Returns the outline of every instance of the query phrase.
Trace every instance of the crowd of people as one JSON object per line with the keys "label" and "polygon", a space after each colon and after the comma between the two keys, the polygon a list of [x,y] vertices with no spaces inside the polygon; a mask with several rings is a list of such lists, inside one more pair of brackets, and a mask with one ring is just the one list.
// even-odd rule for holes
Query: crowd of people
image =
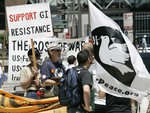
{"label": "crowd of people", "polygon": [[[91,113],[89,112],[96,113],[133,113],[132,110],[132,104],[135,104],[136,101],[133,100],[128,98],[117,97],[104,92],[101,90],[96,81],[96,66],[94,54],[93,44],[90,42],[83,44],[82,50],[78,52],[77,56],[71,55],[67,58],[68,65],[66,68],[63,64],[61,58],[61,52],[62,48],[58,45],[54,43],[50,44],[48,48],[47,49],[47,53],[49,57],[43,61],[42,65],[39,65],[38,60],[39,62],[42,53],[36,48],[34,48],[34,52],[31,48],[27,54],[29,58],[30,62],[29,64],[23,67],[22,68],[20,72],[21,79],[20,83],[22,88],[26,90],[24,96],[30,98],[37,99],[50,98],[51,96],[45,97],[46,93],[50,93],[51,90],[55,91],[57,86],[57,92],[52,96],[58,96],[59,88],[58,89],[60,82],[61,78],[67,69],[74,67],[83,69],[80,74],[81,75],[79,83],[79,87],[81,98],[82,96],[81,101],[79,105],[67,108],[67,113]],[[35,62],[33,56],[33,55],[33,51],[35,54]],[[36,63],[36,68],[34,64],[34,63]],[[0,74],[0,77],[2,77],[2,74]],[[90,98],[93,97],[93,99]]]}
{"label": "crowd of people", "polygon": [[[53,90],[55,86],[59,86],[61,77],[66,70],[73,67],[80,68],[84,69],[84,71],[79,74],[82,75],[82,76],[79,83],[79,88],[81,97],[81,102],[78,106],[68,107],[67,110],[68,113],[91,113],[89,112],[96,113],[132,113],[132,104],[135,101],[128,98],[126,98],[116,97],[112,95],[106,93],[101,90],[96,82],[96,73],[97,73],[95,69],[96,65],[95,61],[93,45],[91,42],[84,44],[81,51],[78,52],[77,56],[71,55],[67,58],[68,65],[66,68],[63,64],[61,58],[61,47],[53,42],[47,49],[47,53],[49,57],[41,64],[43,65],[38,65],[38,60],[40,59],[41,53],[36,49],[38,48],[34,48],[37,66],[38,67],[34,67],[33,62],[32,50],[31,48],[28,52],[28,56],[30,60],[30,64],[22,68],[21,73],[20,71],[21,79],[21,84],[22,88],[26,90],[25,96],[29,98],[40,99],[41,95],[37,95],[37,92],[41,87],[44,88],[44,92]],[[54,95],[52,96],[57,96],[58,94],[58,93]],[[93,100],[90,98],[94,96]]]}

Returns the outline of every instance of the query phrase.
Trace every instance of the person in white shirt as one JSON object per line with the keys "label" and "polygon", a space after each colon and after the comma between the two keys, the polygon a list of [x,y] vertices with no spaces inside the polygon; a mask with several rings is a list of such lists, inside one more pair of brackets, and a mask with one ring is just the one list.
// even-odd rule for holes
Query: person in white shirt
{"label": "person in white shirt", "polygon": [[71,55],[67,58],[68,66],[66,69],[67,70],[68,69],[76,66],[76,57],[73,55]]}
{"label": "person in white shirt", "polygon": [[144,52],[144,49],[146,53],[147,51],[147,46],[146,37],[148,36],[144,35],[142,39],[142,52]]}

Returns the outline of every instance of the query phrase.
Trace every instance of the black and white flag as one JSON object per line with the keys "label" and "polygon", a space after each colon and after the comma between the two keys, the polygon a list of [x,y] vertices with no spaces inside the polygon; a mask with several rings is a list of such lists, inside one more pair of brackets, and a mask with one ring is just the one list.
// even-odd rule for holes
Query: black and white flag
{"label": "black and white flag", "polygon": [[139,54],[132,43],[130,41],[122,31],[118,25],[111,19],[108,17],[98,9],[89,1],[90,19],[91,28],[92,32],[92,36],[94,40],[94,51],[96,62],[96,71],[98,80],[99,87],[103,88],[104,91],[110,94],[121,97],[125,97],[134,99],[140,102],[145,95],[147,94],[148,90],[150,87],[150,75],[147,70]]}

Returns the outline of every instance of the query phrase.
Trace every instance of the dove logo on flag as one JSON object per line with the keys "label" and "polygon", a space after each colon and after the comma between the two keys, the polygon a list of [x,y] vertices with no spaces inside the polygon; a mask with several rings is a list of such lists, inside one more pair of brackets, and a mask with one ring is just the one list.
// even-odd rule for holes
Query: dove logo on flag
{"label": "dove logo on flag", "polygon": [[100,53],[94,57],[106,71],[115,78],[119,81],[128,86],[130,86],[136,74],[135,75],[134,69],[131,63],[130,55],[126,44],[121,34],[118,30],[115,30],[109,27],[98,27],[92,31],[92,34],[94,42],[94,50],[95,53]]}

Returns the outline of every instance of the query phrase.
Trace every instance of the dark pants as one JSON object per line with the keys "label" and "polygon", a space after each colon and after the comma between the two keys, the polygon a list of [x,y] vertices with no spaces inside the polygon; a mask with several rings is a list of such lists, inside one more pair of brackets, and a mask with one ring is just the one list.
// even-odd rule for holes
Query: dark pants
{"label": "dark pants", "polygon": [[127,105],[113,105],[108,107],[111,108],[105,112],[107,113],[132,113],[131,108],[131,106]]}
{"label": "dark pants", "polygon": [[94,113],[92,112],[88,112],[86,111],[82,108],[67,108],[67,113]]}
{"label": "dark pants", "polygon": [[95,104],[95,111],[92,113],[105,113],[106,107],[105,105],[101,105]]}

